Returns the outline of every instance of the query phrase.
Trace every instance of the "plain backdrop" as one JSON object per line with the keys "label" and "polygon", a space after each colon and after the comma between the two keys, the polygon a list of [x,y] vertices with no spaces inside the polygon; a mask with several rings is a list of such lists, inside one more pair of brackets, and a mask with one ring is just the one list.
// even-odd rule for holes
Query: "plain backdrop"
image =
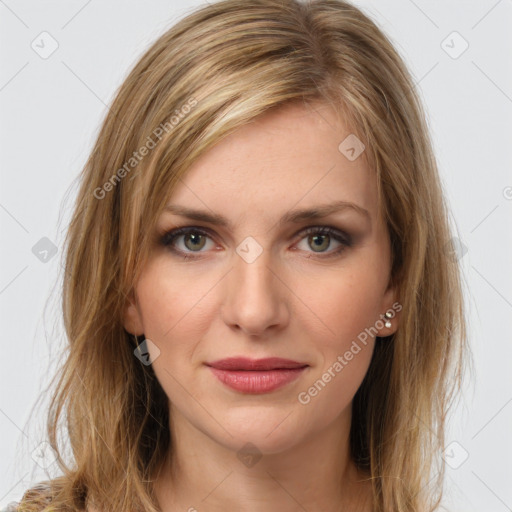
{"label": "plain backdrop", "polygon": [[[45,405],[33,407],[53,375],[63,343],[60,315],[59,288],[62,243],[76,191],[75,183],[115,92],[131,67],[152,41],[183,16],[205,2],[152,0],[147,2],[102,0],[31,1],[0,0],[0,131],[1,156],[0,223],[1,228],[0,303],[2,333],[0,365],[0,506],[19,499],[25,488],[46,477],[44,466],[52,474],[53,465],[41,454]],[[500,512],[512,509],[512,341],[510,333],[512,314],[512,68],[512,50],[509,35],[512,24],[512,1],[354,0],[355,4],[371,16],[392,40],[415,77],[416,86],[424,102],[442,178],[452,215],[466,284],[471,344],[475,365],[461,401],[451,417],[445,455],[448,463],[445,507],[450,510]]]}

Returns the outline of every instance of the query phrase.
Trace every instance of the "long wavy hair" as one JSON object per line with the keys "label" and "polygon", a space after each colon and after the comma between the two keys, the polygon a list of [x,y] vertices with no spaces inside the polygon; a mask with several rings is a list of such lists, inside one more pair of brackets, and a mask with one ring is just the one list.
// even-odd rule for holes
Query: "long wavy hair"
{"label": "long wavy hair", "polygon": [[[127,301],[147,257],[155,224],[168,198],[192,164],[219,141],[260,114],[290,102],[323,101],[339,113],[366,147],[362,156],[375,173],[392,247],[391,280],[396,283],[402,308],[399,328],[393,336],[377,339],[369,370],[354,399],[351,438],[352,459],[372,482],[374,512],[412,512],[437,510],[442,498],[443,472],[442,456],[446,418],[461,385],[467,349],[462,277],[453,248],[449,211],[443,193],[424,112],[411,75],[390,41],[369,17],[349,3],[339,0],[223,0],[194,10],[163,34],[143,55],[121,85],[103,123],[92,152],[80,176],[80,186],[66,240],[62,301],[67,350],[55,379],[47,421],[48,441],[55,452],[61,475],[46,481],[46,490],[37,486],[26,491],[20,505],[26,511],[76,511],[91,503],[101,511],[160,511],[151,485],[172,445],[170,438],[168,400],[153,371],[133,354],[138,341],[123,328],[123,315]],[[66,460],[59,437],[64,432],[72,449]]]}

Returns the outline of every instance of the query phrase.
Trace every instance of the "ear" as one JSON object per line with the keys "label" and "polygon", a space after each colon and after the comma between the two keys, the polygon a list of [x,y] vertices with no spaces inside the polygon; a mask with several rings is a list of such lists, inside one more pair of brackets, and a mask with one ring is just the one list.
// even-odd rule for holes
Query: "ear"
{"label": "ear", "polygon": [[142,335],[144,332],[141,312],[140,312],[134,292],[132,291],[127,298],[125,308],[123,314],[123,323],[125,330],[131,334],[138,336]]}
{"label": "ear", "polygon": [[[397,287],[390,284],[383,297],[381,311],[379,318],[376,323],[376,328],[381,327],[378,331],[377,336],[382,337],[390,336],[397,331],[400,321],[400,313],[402,309],[402,304],[398,301]],[[390,327],[385,326],[386,322],[392,323]],[[385,317],[386,312],[390,318]]]}

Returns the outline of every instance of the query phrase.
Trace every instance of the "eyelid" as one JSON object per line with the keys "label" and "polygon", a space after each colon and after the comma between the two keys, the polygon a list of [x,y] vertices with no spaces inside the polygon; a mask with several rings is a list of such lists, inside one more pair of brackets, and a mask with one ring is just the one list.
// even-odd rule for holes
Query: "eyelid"
{"label": "eyelid", "polygon": [[159,237],[162,244],[166,246],[171,247],[171,242],[180,236],[186,235],[191,232],[201,234],[215,241],[215,236],[210,230],[210,229],[192,225],[190,226],[184,225],[186,226],[180,226],[169,230],[165,230]]}
{"label": "eyelid", "polygon": [[347,232],[345,230],[328,225],[315,225],[313,226],[309,226],[298,232],[298,235],[301,235],[301,240],[306,234],[311,234],[328,235],[341,240],[343,243],[349,246],[353,244],[352,236]]}
{"label": "eyelid", "polygon": [[[344,230],[330,225],[317,225],[307,226],[298,231],[293,237],[298,239],[295,243],[300,242],[310,234],[322,236],[329,236],[342,245],[341,247],[329,251],[316,253],[311,250],[311,254],[316,255],[317,259],[326,259],[332,256],[336,256],[353,245],[353,236]],[[198,233],[210,239],[215,243],[217,243],[216,237],[219,235],[213,233],[210,228],[194,225],[183,225],[164,231],[159,237],[160,243],[173,252],[184,257],[184,259],[200,259],[205,252],[199,251],[184,251],[173,246],[172,242],[181,236],[191,233]]]}

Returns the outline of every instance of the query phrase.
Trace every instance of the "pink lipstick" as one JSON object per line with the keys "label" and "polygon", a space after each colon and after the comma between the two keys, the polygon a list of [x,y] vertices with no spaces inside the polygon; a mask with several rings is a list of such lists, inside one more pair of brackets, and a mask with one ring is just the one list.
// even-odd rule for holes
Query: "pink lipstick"
{"label": "pink lipstick", "polygon": [[300,375],[309,365],[292,360],[273,357],[256,360],[242,357],[235,357],[219,360],[207,364],[211,369],[212,373],[223,383],[227,386],[235,390],[245,393],[257,394],[269,392],[279,388],[297,379]]}

